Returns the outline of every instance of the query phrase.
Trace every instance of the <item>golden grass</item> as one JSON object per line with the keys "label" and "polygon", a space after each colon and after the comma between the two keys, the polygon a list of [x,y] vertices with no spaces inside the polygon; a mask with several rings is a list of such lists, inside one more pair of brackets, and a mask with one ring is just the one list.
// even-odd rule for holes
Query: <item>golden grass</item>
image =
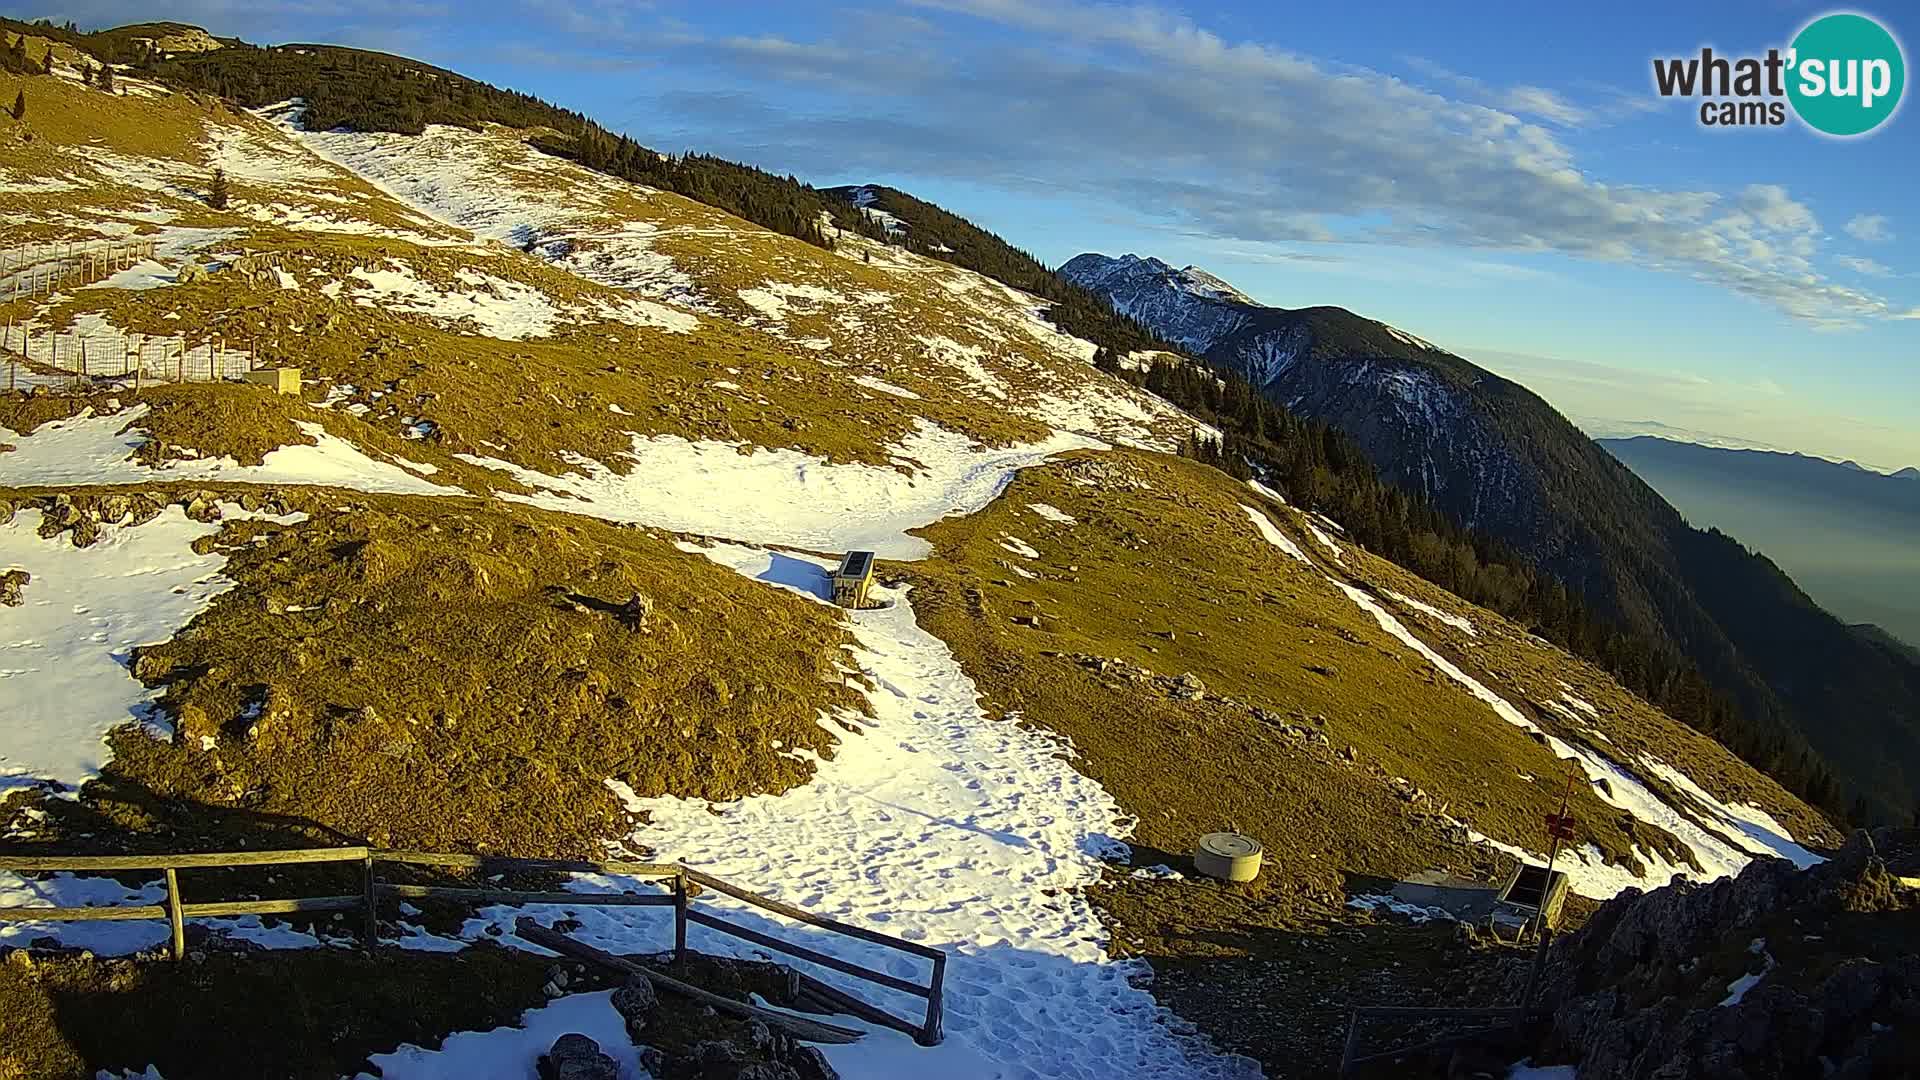
{"label": "golden grass", "polygon": [[[167,741],[128,727],[112,736],[113,760],[71,814],[70,830],[186,836],[229,845],[269,822],[305,827],[317,838],[362,837],[380,845],[532,855],[591,855],[631,832],[632,822],[604,781],[620,779],[640,794],[725,799],[802,784],[813,769],[795,750],[833,756],[834,738],[819,721],[866,705],[842,677],[844,628],[827,608],[761,586],[645,531],[481,500],[333,495],[297,488],[283,496],[314,516],[295,526],[236,521],[210,541],[232,555],[224,572],[239,582],[169,643],[138,649],[133,674],[160,688],[176,735]],[[651,615],[637,628],[617,610],[637,593],[651,599]],[[66,805],[50,806],[59,840]]]}

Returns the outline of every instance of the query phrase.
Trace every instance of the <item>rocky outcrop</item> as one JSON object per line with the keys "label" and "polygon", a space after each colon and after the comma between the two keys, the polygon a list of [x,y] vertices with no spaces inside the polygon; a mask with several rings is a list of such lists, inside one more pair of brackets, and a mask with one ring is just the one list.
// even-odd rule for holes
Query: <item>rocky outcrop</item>
{"label": "rocky outcrop", "polygon": [[1576,1063],[1582,1080],[1663,1080],[1693,1076],[1746,1080],[1806,1077],[1872,1078],[1920,1075],[1920,893],[1891,876],[1878,851],[1903,839],[1886,829],[1872,836],[1859,832],[1831,861],[1800,872],[1784,860],[1758,859],[1737,877],[1702,885],[1683,881],[1643,894],[1633,889],[1602,906],[1582,929],[1553,945],[1546,970],[1542,1000],[1553,1009],[1549,1055]]}

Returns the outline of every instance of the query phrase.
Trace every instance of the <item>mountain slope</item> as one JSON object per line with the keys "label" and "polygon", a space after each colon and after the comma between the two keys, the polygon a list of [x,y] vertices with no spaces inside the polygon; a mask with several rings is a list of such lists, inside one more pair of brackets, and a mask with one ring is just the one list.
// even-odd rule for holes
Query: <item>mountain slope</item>
{"label": "mountain slope", "polygon": [[1920,544],[1920,484],[1803,455],[1710,448],[1647,437],[1622,440],[1601,439],[1599,444],[1663,494],[1696,525],[1720,527],[1761,549],[1829,610],[1850,621],[1875,623],[1908,641],[1920,641]]}
{"label": "mountain slope", "polygon": [[1427,497],[1464,524],[1491,532],[1629,627],[1670,642],[1738,700],[1749,723],[1760,730],[1793,731],[1817,749],[1879,816],[1903,819],[1920,795],[1920,669],[1864,645],[1842,623],[1823,612],[1776,568],[1721,534],[1694,531],[1669,504],[1533,393],[1394,327],[1336,308],[1278,309],[1215,297],[1193,289],[1186,276],[1155,260],[1085,254],[1062,266],[1062,277],[1098,290],[1123,314],[1132,315],[1220,367],[1243,375],[1271,399],[1339,428],[1357,440],[1384,476]]}
{"label": "mountain slope", "polygon": [[[1544,848],[1538,823],[1570,776],[1578,837],[1561,858],[1594,898],[1684,875],[1714,879],[1769,853],[1809,862],[1840,839],[1821,815],[1767,777],[1570,655],[1375,556],[1267,489],[1165,451],[1212,437],[1209,426],[1093,363],[1102,345],[1061,330],[1057,301],[849,229],[824,246],[536,148],[552,128],[423,123],[419,132],[306,128],[297,102],[248,109],[127,70],[116,95],[85,87],[68,52],[54,74],[17,79],[34,102],[25,126],[0,125],[0,245],[148,240],[156,253],[105,275],[64,265],[59,287],[0,305],[36,342],[5,361],[23,388],[0,397],[0,564],[0,613],[0,851],[373,844],[543,855],[629,853],[690,863],[843,921],[909,937],[948,952],[945,1042],[922,1049],[887,1031],[831,1056],[843,1076],[1091,1073],[1245,1078],[1258,1068],[1220,1047],[1255,1026],[1325,1049],[1327,995],[1313,979],[1217,978],[1200,1030],[1167,1015],[1141,976],[1287,933],[1366,983],[1393,982],[1395,929],[1361,908],[1383,878],[1444,866],[1496,877]],[[382,954],[518,947],[512,907],[384,910]],[[1289,853],[1246,889],[1225,889],[1184,873],[1195,833],[1236,826]],[[0,904],[158,902],[158,881],[0,875]],[[56,941],[124,958],[165,939],[164,924],[99,920],[60,926],[0,924],[0,942]],[[665,947],[650,911],[542,906],[584,940],[629,955]],[[347,940],[329,921],[194,920],[211,942],[313,951]],[[300,366],[299,394],[210,377],[220,335],[268,363]],[[881,553],[874,609],[831,606],[834,557],[852,548]],[[752,927],[868,967],[885,963],[867,945],[728,907]],[[1246,1003],[1271,986],[1318,1004],[1297,1012]],[[1278,1075],[1301,1066],[1277,1050],[1234,1042]],[[229,177],[228,205],[211,206],[214,169]],[[108,1056],[85,1073],[152,1065]],[[697,948],[752,952],[701,932]]]}

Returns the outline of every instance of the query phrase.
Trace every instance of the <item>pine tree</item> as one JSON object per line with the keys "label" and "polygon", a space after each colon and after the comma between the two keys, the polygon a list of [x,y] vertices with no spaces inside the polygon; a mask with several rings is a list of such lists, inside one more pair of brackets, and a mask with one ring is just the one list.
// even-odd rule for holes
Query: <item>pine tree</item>
{"label": "pine tree", "polygon": [[26,112],[26,103],[23,90],[17,93],[16,98],[11,110],[11,114],[15,120],[23,120]]}
{"label": "pine tree", "polygon": [[113,69],[110,65],[104,65],[100,68],[97,80],[98,88],[108,93],[115,93]]}
{"label": "pine tree", "polygon": [[43,74],[52,75],[54,70],[53,66],[54,60],[50,44],[47,48],[43,57],[42,68]]}
{"label": "pine tree", "polygon": [[83,63],[81,68],[83,83],[88,86],[93,86],[95,78],[95,73],[92,67]]}
{"label": "pine tree", "polygon": [[229,187],[227,178],[223,169],[216,168],[214,172],[208,198],[208,202],[211,207],[218,210],[226,210],[229,203]]}

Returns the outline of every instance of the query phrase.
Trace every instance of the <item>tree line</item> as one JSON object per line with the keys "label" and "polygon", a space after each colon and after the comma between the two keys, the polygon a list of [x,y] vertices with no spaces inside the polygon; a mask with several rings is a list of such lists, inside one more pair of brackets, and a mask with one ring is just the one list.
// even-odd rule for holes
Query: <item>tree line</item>
{"label": "tree line", "polygon": [[1246,378],[1189,361],[1160,359],[1143,370],[1115,370],[1121,375],[1222,431],[1219,439],[1189,436],[1180,453],[1244,480],[1258,477],[1295,505],[1318,510],[1339,522],[1354,542],[1462,598],[1526,626],[1530,632],[1608,671],[1625,687],[1683,723],[1705,733],[1812,805],[1838,819],[1864,813],[1864,808],[1850,804],[1830,767],[1789,726],[1754,724],[1730,696],[1714,686],[1679,648],[1599,615],[1562,580],[1531,565],[1497,538],[1462,527],[1422,498],[1380,480],[1356,441],[1326,424],[1305,420],[1267,399]]}

